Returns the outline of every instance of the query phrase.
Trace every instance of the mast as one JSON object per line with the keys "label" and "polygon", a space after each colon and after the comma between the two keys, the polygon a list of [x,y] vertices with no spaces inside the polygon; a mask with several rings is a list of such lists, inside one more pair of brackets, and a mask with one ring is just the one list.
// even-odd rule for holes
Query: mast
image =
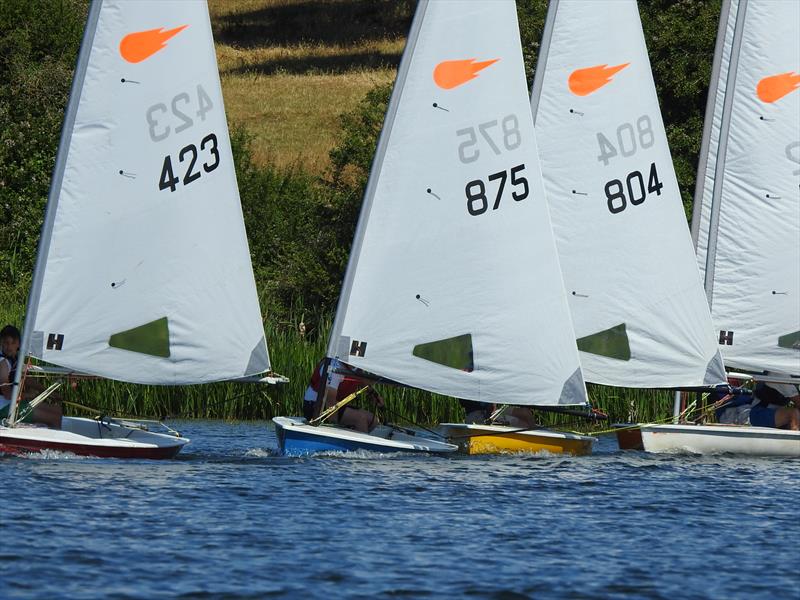
{"label": "mast", "polygon": [[535,69],[534,78],[531,91],[531,109],[535,126],[538,113],[538,106],[541,95],[550,47],[552,39],[555,21],[558,8],[559,0],[552,0],[549,4],[543,31],[542,39]]}
{"label": "mast", "polygon": [[[747,0],[741,0],[738,7],[726,82],[725,98],[722,110],[719,138],[714,172],[715,176],[710,211],[710,217],[704,275],[704,286],[710,308],[713,303],[714,277],[720,210],[720,204],[723,188],[726,156],[731,117],[731,109],[733,104],[739,56],[742,43],[742,35],[747,9]],[[708,151],[710,132],[707,138],[704,130],[704,137],[705,151]],[[699,221],[700,208],[695,207],[693,211],[693,223],[697,215]],[[721,54],[724,45],[724,41],[716,47]],[[709,103],[715,101],[709,90]],[[719,71],[719,65],[715,55],[715,66]],[[716,90],[716,79],[711,79],[715,81],[712,87]],[[700,160],[707,161],[707,154]],[[719,32],[723,32],[721,23]],[[694,236],[695,245],[698,237]],[[706,126],[712,126],[707,121]],[[693,225],[693,235],[695,230]]]}
{"label": "mast", "polygon": [[9,410],[8,424],[13,426],[16,420],[21,378],[24,367],[32,332],[33,322],[39,303],[45,264],[49,251],[53,227],[64,174],[67,157],[91,51],[103,0],[92,0],[88,13],[86,26],[80,48],[63,124],[39,241],[35,265],[27,303],[21,341],[12,389],[11,403]]}

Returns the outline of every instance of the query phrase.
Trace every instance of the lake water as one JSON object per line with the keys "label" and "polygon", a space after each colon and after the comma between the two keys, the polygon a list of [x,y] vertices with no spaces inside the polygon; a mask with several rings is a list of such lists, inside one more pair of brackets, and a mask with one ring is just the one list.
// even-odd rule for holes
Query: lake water
{"label": "lake water", "polygon": [[69,458],[0,458],[0,488],[3,492],[0,598],[370,598],[381,597],[422,598],[788,598],[800,598],[800,461],[714,457],[663,456],[618,452],[613,439],[603,438],[590,457],[519,456],[455,457],[358,455],[295,459],[275,456],[276,438],[267,423],[234,424],[196,421],[177,423],[192,442],[176,460],[161,462]]}

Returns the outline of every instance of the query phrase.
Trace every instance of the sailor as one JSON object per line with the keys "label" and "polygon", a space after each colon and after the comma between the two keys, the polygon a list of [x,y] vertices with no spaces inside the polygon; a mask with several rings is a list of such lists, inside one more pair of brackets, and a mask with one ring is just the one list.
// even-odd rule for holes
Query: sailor
{"label": "sailor", "polygon": [[[754,390],[755,399],[750,411],[750,423],[754,426],[790,429],[796,431],[800,430],[800,391],[797,384],[766,382],[759,382]],[[772,373],[773,376],[783,376],[782,374]],[[788,406],[791,401],[795,406]],[[788,375],[784,376],[789,379]]]}
{"label": "sailor", "polygon": [[[497,418],[490,424],[505,425],[517,428],[532,428],[536,426],[536,421],[531,409],[522,407],[509,407]],[[462,399],[458,400],[465,412],[465,417],[464,422],[468,424],[487,424],[496,409],[497,405]]]}
{"label": "sailor", "polygon": [[[347,366],[334,357],[328,366],[323,407],[329,408],[350,395],[371,384],[367,381],[349,374]],[[366,433],[371,431],[381,423],[373,412],[346,405],[339,409],[333,417],[338,425]],[[304,395],[304,416],[309,420],[318,414],[315,405],[326,358],[322,360],[317,365]],[[370,386],[365,395],[379,406],[383,406],[384,402],[380,395]]]}
{"label": "sailor", "polygon": [[[3,356],[0,360],[0,418],[4,419],[9,416],[12,387],[18,365],[20,342],[20,331],[12,325],[6,325],[0,332],[0,347]],[[60,405],[41,402],[31,411],[27,402],[22,401],[18,408],[18,417],[20,421],[42,423],[51,428],[60,429],[61,425],[62,410]],[[34,388],[35,394],[39,393],[42,389]]]}

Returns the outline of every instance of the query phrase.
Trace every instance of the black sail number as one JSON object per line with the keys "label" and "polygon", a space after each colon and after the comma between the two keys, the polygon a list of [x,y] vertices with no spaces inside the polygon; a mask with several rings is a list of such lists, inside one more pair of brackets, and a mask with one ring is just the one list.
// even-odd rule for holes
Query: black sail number
{"label": "black sail number", "polygon": [[200,146],[201,150],[205,150],[206,147],[210,142],[211,146],[209,150],[214,159],[214,163],[210,165],[204,161],[203,166],[204,171],[208,173],[216,169],[220,161],[219,152],[217,146],[217,137],[212,133],[203,138]]}
{"label": "black sail number", "polygon": [[[179,184],[188,185],[201,177],[202,172],[209,173],[215,170],[220,165],[220,157],[217,138],[214,133],[210,133],[201,140],[199,153],[196,144],[190,144],[182,148],[178,154],[178,162],[187,164],[183,179],[175,175],[172,159],[170,155],[164,157],[161,173],[159,178],[158,189],[162,191],[168,189],[172,192],[176,191]],[[203,172],[195,168],[201,153],[206,157],[202,164]]]}
{"label": "black sail number", "polygon": [[659,179],[656,164],[652,162],[646,186],[642,173],[638,170],[630,172],[626,178],[624,187],[620,179],[614,179],[607,182],[604,189],[607,201],[608,210],[613,214],[618,214],[624,211],[629,203],[633,206],[641,205],[650,193],[660,196],[664,184]]}
{"label": "black sail number", "polygon": [[179,161],[184,163],[184,159],[187,154],[191,153],[191,158],[183,180],[183,184],[186,185],[200,178],[200,172],[193,172],[193,170],[197,160],[197,148],[192,144],[182,148],[179,154]]}
{"label": "black sail number", "polygon": [[[477,216],[486,213],[489,207],[489,201],[486,183],[481,179],[476,179],[466,183],[465,190],[467,209],[470,215]],[[528,197],[530,191],[528,181],[521,173],[525,170],[525,165],[521,164],[510,169],[510,182],[513,189],[512,195],[513,200],[520,201]],[[492,205],[492,210],[498,210],[500,206],[509,176],[509,170],[504,170],[487,176],[487,182],[498,182]],[[521,186],[520,190],[515,189]]]}

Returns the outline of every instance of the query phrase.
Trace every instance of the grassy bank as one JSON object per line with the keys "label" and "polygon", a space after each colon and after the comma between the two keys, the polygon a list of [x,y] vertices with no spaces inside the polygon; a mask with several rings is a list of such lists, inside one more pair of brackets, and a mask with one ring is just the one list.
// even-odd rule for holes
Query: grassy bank
{"label": "grassy bank", "polygon": [[[225,104],[234,139],[234,155],[252,257],[274,368],[292,379],[289,385],[277,387],[230,384],[174,388],[147,387],[100,381],[84,381],[65,391],[68,399],[110,412],[142,415],[240,419],[266,418],[278,414],[297,414],[310,371],[322,354],[375,142],[415,2],[409,0],[209,0]],[[0,53],[0,128],[5,132],[0,154],[4,168],[0,183],[0,321],[21,324],[36,241],[87,0],[59,0],[56,4],[63,14],[50,10],[51,0],[31,0],[25,3],[0,3],[0,48],[9,49]],[[693,189],[694,157],[699,147],[702,114],[719,2],[676,2],[653,0],[640,6],[657,82],[667,82],[659,88],[682,189]],[[590,400],[617,420],[649,420],[670,413],[672,402],[670,393],[590,386]],[[461,418],[456,402],[417,390],[383,389],[391,411],[423,423]],[[530,80],[546,8],[545,0],[518,1],[526,65]],[[305,312],[297,304],[314,307]]]}

